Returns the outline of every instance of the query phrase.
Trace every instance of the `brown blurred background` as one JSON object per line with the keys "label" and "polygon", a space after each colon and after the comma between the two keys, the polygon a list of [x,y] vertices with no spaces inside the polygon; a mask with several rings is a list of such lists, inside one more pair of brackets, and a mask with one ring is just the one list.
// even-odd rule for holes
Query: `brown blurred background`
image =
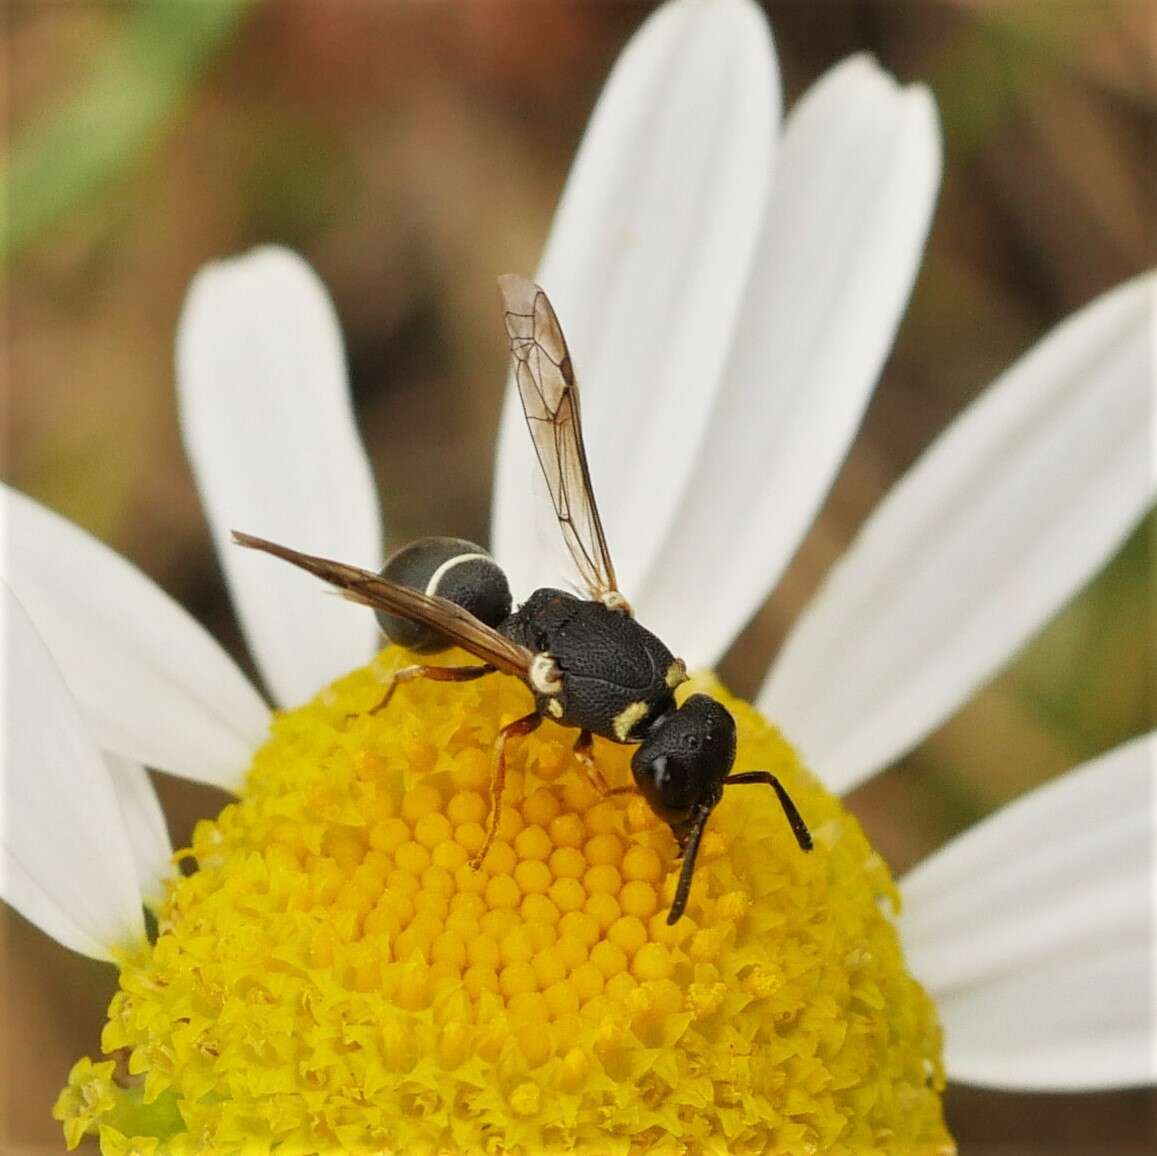
{"label": "brown blurred background", "polygon": [[[247,665],[178,439],[172,383],[173,335],[184,289],[202,262],[270,240],[300,248],[330,287],[344,328],[358,413],[380,486],[389,542],[440,531],[485,539],[494,444],[506,357],[492,281],[501,270],[533,270],[572,154],[611,62],[652,5],[627,3],[346,3],[207,0],[128,4],[9,2],[4,6],[7,104],[5,276],[6,479],[101,536],[186,605]],[[927,81],[939,105],[945,142],[945,181],[921,277],[862,434],[821,517],[779,589],[723,666],[731,685],[750,695],[798,609],[880,496],[943,425],[998,372],[1070,311],[1153,263],[1155,8],[1143,2],[769,4],[788,104],[842,56],[867,49],[902,79]],[[897,873],[1002,803],[1041,781],[1154,725],[1151,518],[1096,581],[996,680],[900,765],[854,795],[850,802]],[[72,956],[5,911],[1,1150],[13,1153],[64,1149],[49,1110],[74,1058],[96,1052],[113,970]],[[1032,1097],[953,1088],[947,1103],[962,1153],[1123,1153],[1153,1150],[1153,1102],[1145,1093]],[[176,844],[224,797],[158,777]]]}

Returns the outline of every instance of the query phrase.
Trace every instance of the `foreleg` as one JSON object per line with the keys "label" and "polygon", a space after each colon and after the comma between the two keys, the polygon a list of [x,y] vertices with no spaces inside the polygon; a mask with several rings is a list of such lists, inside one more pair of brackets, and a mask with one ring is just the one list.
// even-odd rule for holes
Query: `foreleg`
{"label": "foreleg", "polygon": [[582,730],[573,746],[573,753],[582,766],[587,777],[593,788],[604,798],[634,792],[635,788],[630,785],[611,788],[593,759],[593,739],[590,731]]}

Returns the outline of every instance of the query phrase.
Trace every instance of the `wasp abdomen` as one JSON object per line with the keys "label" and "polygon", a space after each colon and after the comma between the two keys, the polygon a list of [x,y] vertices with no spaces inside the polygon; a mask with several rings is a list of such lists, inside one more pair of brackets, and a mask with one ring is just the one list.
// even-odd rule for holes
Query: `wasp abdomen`
{"label": "wasp abdomen", "polygon": [[[427,537],[406,545],[393,554],[379,572],[382,577],[404,586],[444,598],[460,606],[488,626],[496,627],[509,617],[513,604],[505,573],[483,548],[467,540],[450,537]],[[443,635],[428,625],[383,611],[376,611],[376,617],[382,630],[391,641],[418,653],[436,653],[453,645]]]}

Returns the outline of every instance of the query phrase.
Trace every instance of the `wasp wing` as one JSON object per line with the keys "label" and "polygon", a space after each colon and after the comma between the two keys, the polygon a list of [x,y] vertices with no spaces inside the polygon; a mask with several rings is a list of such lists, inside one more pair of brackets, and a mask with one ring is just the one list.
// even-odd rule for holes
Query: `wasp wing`
{"label": "wasp wing", "polygon": [[582,432],[578,389],[569,352],[558,319],[543,289],[517,274],[498,278],[505,308],[505,323],[514,360],[515,376],[528,427],[565,541],[590,598],[627,608],[620,593],[592,488]]}
{"label": "wasp wing", "polygon": [[235,531],[232,538],[240,545],[273,555],[313,574],[339,589],[348,600],[376,609],[380,609],[434,628],[456,645],[500,671],[527,680],[533,653],[506,638],[454,603],[387,580],[372,572],[332,560],[302,553],[270,541]]}

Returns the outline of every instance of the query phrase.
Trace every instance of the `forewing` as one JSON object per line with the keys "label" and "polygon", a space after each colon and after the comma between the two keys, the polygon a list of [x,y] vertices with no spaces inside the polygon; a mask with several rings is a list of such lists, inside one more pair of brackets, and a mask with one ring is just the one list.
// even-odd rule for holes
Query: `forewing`
{"label": "forewing", "polygon": [[232,536],[239,545],[271,554],[313,574],[339,589],[348,600],[376,609],[380,609],[434,628],[455,644],[500,671],[527,680],[533,653],[508,639],[454,603],[387,580],[372,572],[328,559],[302,553],[270,541],[235,531]]}
{"label": "forewing", "polygon": [[559,322],[543,289],[517,274],[498,278],[505,305],[505,322],[514,359],[515,376],[527,423],[565,542],[591,598],[601,601],[607,593],[618,593],[617,582],[592,488],[583,440],[578,390],[570,356]]}

